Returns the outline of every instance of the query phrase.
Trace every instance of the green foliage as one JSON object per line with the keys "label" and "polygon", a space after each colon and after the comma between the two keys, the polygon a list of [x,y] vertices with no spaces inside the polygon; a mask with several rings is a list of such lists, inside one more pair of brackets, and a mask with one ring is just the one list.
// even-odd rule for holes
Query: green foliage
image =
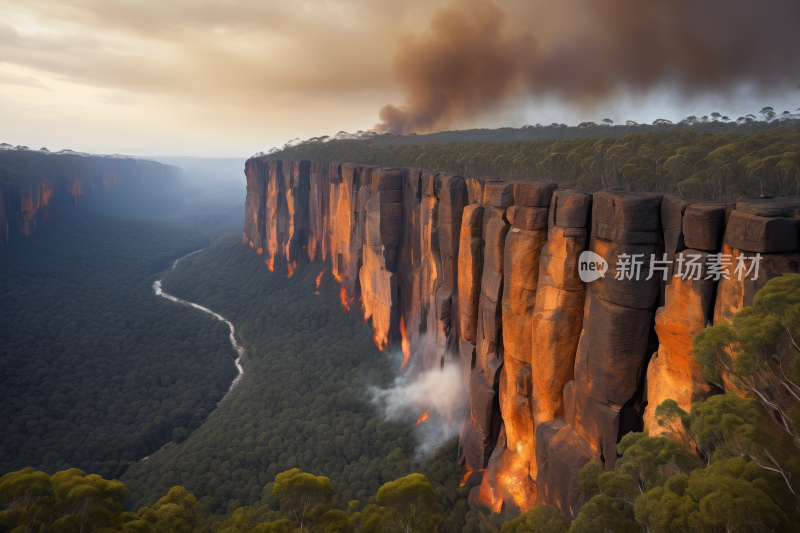
{"label": "green foliage", "polygon": [[[731,394],[717,396],[694,404],[690,412],[680,414],[699,445],[708,450],[715,450],[713,463],[708,467],[676,441],[662,436],[650,437],[645,433],[629,433],[621,439],[618,449],[623,455],[617,460],[614,471],[602,472],[599,462],[587,463],[578,474],[579,486],[585,497],[593,497],[582,506],[569,532],[638,531],[641,526],[652,532],[684,531],[688,532],[723,531],[794,531],[800,514],[800,508],[786,487],[782,473],[776,469],[768,470],[739,456],[735,449],[775,437],[762,423],[765,417],[758,403]],[[796,462],[787,467],[793,470]]]}
{"label": "green foliage", "polygon": [[[295,468],[277,475],[273,488],[272,493],[280,498],[282,511],[299,525],[300,530],[304,531],[324,510],[325,505],[331,500],[332,494],[330,479],[321,476],[317,477]],[[329,527],[336,527],[337,519],[329,518]]]}
{"label": "green foliage", "polygon": [[715,121],[705,124],[661,125],[657,128],[637,126],[594,126],[590,128],[560,128],[544,133],[512,135],[497,134],[491,142],[487,133],[449,132],[427,136],[403,137],[384,136],[361,140],[312,140],[269,154],[268,158],[295,160],[304,159],[327,162],[347,162],[402,167],[417,167],[484,180],[511,179],[521,180],[546,178],[569,184],[578,184],[590,191],[617,186],[621,186],[634,190],[672,192],[691,197],[730,198],[743,194],[752,195],[769,194],[777,196],[800,195],[800,129],[797,122],[758,122],[742,125]]}
{"label": "green foliage", "polygon": [[198,503],[195,497],[187,492],[183,487],[178,486],[171,488],[166,496],[162,497],[154,504],[152,508],[157,514],[159,526],[153,531],[169,531],[177,533],[187,533],[194,531],[200,520],[198,513]]}
{"label": "green foliage", "polygon": [[435,451],[421,463],[420,470],[427,478],[433,487],[436,499],[436,510],[442,516],[437,528],[438,533],[461,533],[465,525],[466,515],[469,510],[467,503],[468,492],[465,487],[459,486],[464,476],[464,469],[457,464],[458,452],[458,438],[454,438],[443,446]]}
{"label": "green foliage", "polygon": [[346,512],[339,510],[330,510],[317,519],[314,526],[314,531],[321,533],[351,533],[354,531]]}
{"label": "green foliage", "polygon": [[155,296],[152,291],[153,275],[169,267],[172,260],[206,245],[202,232],[176,224],[118,219],[58,204],[54,212],[58,220],[39,225],[34,237],[11,235],[10,245],[0,250],[0,350],[2,361],[0,375],[0,473],[30,466],[50,473],[74,467],[109,478],[120,476],[128,465],[147,456],[172,441],[174,429],[195,430],[215,408],[236,373],[227,327],[205,314]]}
{"label": "green foliage", "polygon": [[180,171],[175,167],[143,159],[95,156],[91,155],[83,156],[76,153],[55,153],[36,150],[0,150],[0,188],[6,191],[16,189],[26,193],[29,188],[45,180],[56,180],[60,178],[72,179],[76,175],[102,175],[104,170],[113,170],[120,174],[124,180],[133,181],[137,175],[141,182],[143,174],[152,176],[154,182],[156,176],[161,180],[163,170],[171,177]]}
{"label": "green foliage", "polygon": [[96,475],[86,475],[82,470],[72,469],[56,473],[52,477],[43,472],[36,472],[29,467],[22,470],[6,474],[0,478],[0,528],[9,531],[19,527],[26,531],[89,531],[99,528],[122,526],[122,502],[131,494],[121,482],[108,480]]}
{"label": "green foliage", "polygon": [[515,519],[503,524],[501,529],[501,533],[566,533],[568,529],[562,515],[554,508],[544,505],[538,505]]}
{"label": "green foliage", "polygon": [[[334,508],[356,499],[366,506],[383,484],[413,472],[417,468],[411,460],[416,448],[410,425],[381,420],[367,396],[365,382],[387,387],[394,378],[385,356],[373,345],[371,328],[354,312],[342,313],[337,287],[328,271],[317,296],[315,279],[323,267],[317,264],[299,266],[290,279],[285,272],[270,272],[262,258],[241,242],[241,233],[217,240],[202,253],[184,260],[164,279],[164,290],[181,298],[204,305],[232,321],[247,352],[244,378],[234,391],[186,441],[167,448],[132,466],[121,479],[132,489],[131,504],[134,508],[153,505],[155,496],[179,483],[196,496],[202,506],[217,517],[230,517],[238,507],[277,504],[270,485],[278,473],[297,468],[315,476],[330,478]],[[455,446],[450,461],[456,460]]]}
{"label": "green foliage", "polygon": [[362,511],[354,513],[351,518],[351,523],[357,528],[360,533],[390,533],[396,531],[391,527],[390,516],[391,512],[390,509],[372,504],[365,507]]}
{"label": "green foliage", "polygon": [[701,331],[693,339],[693,352],[696,360],[703,368],[704,377],[730,390],[740,390],[749,394],[765,407],[766,412],[781,429],[800,448],[800,435],[797,428],[800,423],[800,386],[794,377],[797,371],[798,342],[800,330],[800,274],[788,274],[770,280],[755,295],[752,306],[741,309],[727,321]]}
{"label": "green foliage", "polygon": [[604,533],[610,531],[617,533],[638,533],[639,528],[634,518],[634,511],[618,499],[599,493],[582,507],[570,529],[570,533]]}
{"label": "green foliage", "polygon": [[730,458],[714,462],[710,467],[695,470],[689,475],[677,475],[663,487],[658,487],[637,499],[635,509],[636,520],[641,524],[646,524],[653,533],[680,531],[694,532],[715,531],[748,532],[753,531],[796,531],[800,530],[797,520],[800,516],[777,475],[764,475],[764,471],[755,465],[740,458]]}
{"label": "green foliage", "polygon": [[434,531],[435,525],[440,519],[434,507],[435,497],[433,489],[429,481],[424,475],[416,473],[385,484],[380,488],[377,494],[377,502],[381,505],[391,508],[394,512],[394,518],[400,526],[402,531],[409,533],[415,530]]}

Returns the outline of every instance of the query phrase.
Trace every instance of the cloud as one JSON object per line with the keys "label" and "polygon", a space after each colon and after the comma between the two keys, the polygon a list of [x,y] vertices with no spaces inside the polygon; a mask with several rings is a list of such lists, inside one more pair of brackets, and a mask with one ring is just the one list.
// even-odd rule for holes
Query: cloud
{"label": "cloud", "polygon": [[4,72],[0,72],[0,84],[5,85],[12,85],[37,88],[46,91],[53,91],[38,79],[32,76],[21,75]]}
{"label": "cloud", "polygon": [[103,102],[114,105],[120,105],[129,106],[134,105],[138,102],[134,95],[127,93],[111,93],[109,94],[103,94],[98,96]]}

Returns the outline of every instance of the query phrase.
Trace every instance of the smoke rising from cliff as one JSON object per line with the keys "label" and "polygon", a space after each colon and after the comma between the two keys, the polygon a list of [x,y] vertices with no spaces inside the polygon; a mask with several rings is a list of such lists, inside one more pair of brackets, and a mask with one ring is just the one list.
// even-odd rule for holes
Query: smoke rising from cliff
{"label": "smoke rising from cliff", "polygon": [[588,107],[623,90],[638,93],[666,88],[685,98],[709,93],[724,96],[745,84],[757,92],[767,92],[784,85],[793,86],[800,71],[800,47],[794,33],[800,16],[800,3],[795,0],[767,0],[759,3],[746,0],[610,0],[563,0],[541,10],[541,20],[532,21],[544,29],[549,19],[560,21],[557,31],[514,30],[507,12],[489,0],[460,0],[436,11],[424,33],[403,39],[394,61],[395,74],[407,97],[406,106],[385,105],[379,112],[378,132],[402,133],[438,131],[458,121],[468,121],[495,110],[515,96],[555,96]]}
{"label": "smoke rising from cliff", "polygon": [[418,421],[427,412],[427,418],[416,424],[417,452],[420,457],[424,457],[436,448],[460,433],[469,405],[469,393],[465,387],[461,367],[456,364],[446,364],[443,369],[437,369],[425,372],[416,379],[398,375],[393,386],[387,390],[371,386],[368,390],[374,404],[379,408],[386,419],[391,420]]}

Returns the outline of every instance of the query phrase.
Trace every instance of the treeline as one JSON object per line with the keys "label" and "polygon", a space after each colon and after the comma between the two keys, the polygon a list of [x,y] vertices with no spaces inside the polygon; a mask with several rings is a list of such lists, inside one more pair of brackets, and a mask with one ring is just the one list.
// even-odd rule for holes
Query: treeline
{"label": "treeline", "polygon": [[117,172],[127,180],[132,180],[135,176],[140,181],[145,178],[153,181],[165,179],[173,179],[181,174],[181,169],[172,165],[165,165],[151,160],[122,156],[108,156],[80,153],[69,150],[63,150],[59,152],[51,152],[44,148],[38,150],[20,146],[13,150],[9,145],[5,144],[0,147],[0,189],[8,190],[12,188],[23,190],[46,179],[52,180],[63,177],[70,179],[76,175],[102,174],[104,170]]}
{"label": "treeline", "polygon": [[304,142],[264,156],[277,159],[359,163],[395,167],[415,167],[456,174],[481,180],[526,179],[551,179],[570,185],[579,185],[589,191],[620,186],[639,191],[673,192],[689,198],[732,199],[741,196],[771,195],[776,196],[800,195],[800,126],[780,125],[757,133],[731,132],[706,133],[687,129],[628,134],[620,137],[608,136],[585,138],[490,142],[430,142],[422,144],[375,145],[372,141],[354,140],[330,140],[326,142]]}
{"label": "treeline", "polygon": [[222,397],[237,372],[233,362],[236,355],[229,342],[227,326],[202,313],[155,296],[151,287],[154,274],[168,268],[174,258],[206,246],[202,232],[175,224],[122,220],[68,207],[58,212],[58,224],[42,224],[35,240],[11,234],[12,245],[0,250],[0,359],[0,474],[28,466],[52,473],[73,467],[109,478],[121,476],[125,469],[173,440],[179,441],[203,422]]}
{"label": "treeline", "polygon": [[[459,477],[455,464],[457,445],[455,440],[423,463],[419,472],[383,483],[365,507],[360,500],[342,501],[336,497],[330,478],[307,473],[297,468],[276,475],[253,505],[235,505],[223,516],[209,515],[203,505],[182,486],[175,486],[151,505],[125,512],[122,503],[131,493],[123,483],[73,469],[50,475],[28,468],[0,477],[0,530],[21,533],[28,531],[79,532],[97,531],[199,533],[290,533],[294,531],[321,533],[614,533],[794,532],[800,530],[800,506],[795,493],[799,487],[800,466],[796,446],[774,432],[767,414],[757,402],[728,393],[694,404],[681,421],[700,451],[714,449],[713,455],[693,454],[673,438],[636,433],[625,435],[618,446],[621,455],[613,471],[603,472],[600,462],[589,463],[580,471],[578,481],[581,494],[578,513],[568,520],[555,509],[542,504],[521,515],[517,509],[507,508],[500,513],[467,510],[467,488],[457,486]],[[665,411],[675,411],[667,402],[661,420],[670,421]],[[765,455],[774,461],[763,465]]]}
{"label": "treeline", "polygon": [[[73,469],[56,473],[52,476],[26,468],[0,477],[0,530],[21,533],[30,531],[49,532],[65,532],[118,531],[136,533],[164,532],[177,533],[288,533],[292,532],[349,533],[360,531],[365,533],[460,532],[466,510],[465,491],[449,480],[445,485],[418,472],[384,483],[372,496],[376,503],[364,506],[357,500],[343,503],[336,500],[330,478],[310,474],[295,468],[277,475],[264,490],[263,497],[254,505],[238,507],[221,520],[209,520],[206,511],[194,496],[181,486],[174,486],[151,506],[139,508],[137,512],[123,510],[123,502],[131,493],[123,483]],[[438,476],[442,469],[452,470],[456,449],[455,441],[421,466]],[[454,513],[453,497],[459,496],[460,512]]]}

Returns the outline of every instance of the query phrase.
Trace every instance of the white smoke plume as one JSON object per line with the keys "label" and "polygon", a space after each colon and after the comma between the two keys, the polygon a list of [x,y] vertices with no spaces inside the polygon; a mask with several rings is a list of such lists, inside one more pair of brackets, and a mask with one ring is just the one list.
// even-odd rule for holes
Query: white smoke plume
{"label": "white smoke plume", "polygon": [[[439,446],[460,433],[469,407],[469,393],[465,386],[461,366],[456,363],[448,363],[442,368],[437,368],[413,375],[400,375],[395,378],[394,384],[391,388],[383,389],[373,386],[368,389],[372,402],[376,405],[387,420],[398,420],[418,422],[415,427],[415,433],[417,440],[417,460],[422,459]],[[420,421],[426,412],[427,418]]]}

